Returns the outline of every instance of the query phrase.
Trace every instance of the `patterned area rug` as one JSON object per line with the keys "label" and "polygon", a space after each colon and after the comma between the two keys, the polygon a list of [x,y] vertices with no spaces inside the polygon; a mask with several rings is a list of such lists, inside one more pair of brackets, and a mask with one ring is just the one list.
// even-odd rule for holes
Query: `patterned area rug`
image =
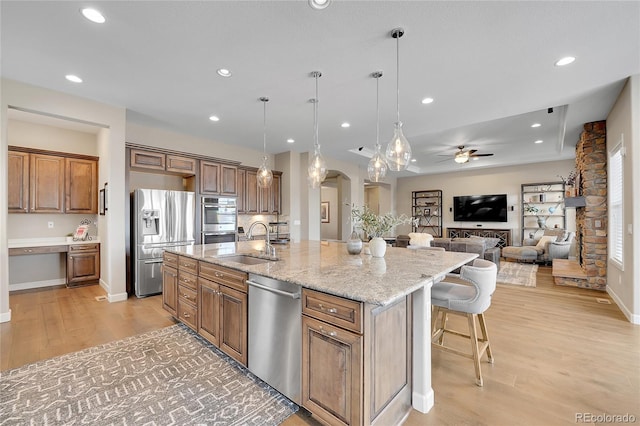
{"label": "patterned area rug", "polygon": [[497,283],[503,284],[518,285],[528,287],[536,287],[536,274],[538,269],[538,265],[513,262],[502,261],[500,267],[497,277]]}
{"label": "patterned area rug", "polygon": [[0,373],[0,424],[76,425],[81,424],[120,425],[278,425],[297,410],[297,406],[183,325],[178,324],[163,329],[28,365]]}

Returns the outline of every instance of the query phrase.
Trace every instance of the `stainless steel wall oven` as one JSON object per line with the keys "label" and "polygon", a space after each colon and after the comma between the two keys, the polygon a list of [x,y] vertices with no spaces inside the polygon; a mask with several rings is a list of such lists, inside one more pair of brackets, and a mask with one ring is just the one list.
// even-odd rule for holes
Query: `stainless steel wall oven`
{"label": "stainless steel wall oven", "polygon": [[225,197],[212,197],[206,196],[201,198],[201,244],[233,243],[237,241],[237,207],[235,198]]}

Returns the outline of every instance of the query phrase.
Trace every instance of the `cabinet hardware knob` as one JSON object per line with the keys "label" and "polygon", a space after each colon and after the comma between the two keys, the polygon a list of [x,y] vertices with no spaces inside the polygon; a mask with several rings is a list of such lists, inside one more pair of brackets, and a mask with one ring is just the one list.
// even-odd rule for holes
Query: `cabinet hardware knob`
{"label": "cabinet hardware knob", "polygon": [[73,260],[73,256],[70,256],[70,259]]}
{"label": "cabinet hardware knob", "polygon": [[185,312],[183,315],[185,318],[190,318],[190,315],[189,314]]}
{"label": "cabinet hardware knob", "polygon": [[327,335],[331,337],[334,337],[338,334],[334,331],[327,331],[321,326],[319,326],[319,330],[322,334]]}
{"label": "cabinet hardware knob", "polygon": [[337,311],[338,310],[334,307],[330,308],[326,308],[324,305],[320,304],[318,306],[320,310],[330,313],[336,313]]}

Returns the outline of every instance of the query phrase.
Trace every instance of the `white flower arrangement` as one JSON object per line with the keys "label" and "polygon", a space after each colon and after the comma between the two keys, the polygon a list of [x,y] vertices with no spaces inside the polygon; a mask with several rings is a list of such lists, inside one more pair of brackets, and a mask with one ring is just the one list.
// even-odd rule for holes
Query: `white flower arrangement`
{"label": "white flower arrangement", "polygon": [[381,237],[395,226],[410,223],[415,225],[417,221],[416,219],[408,217],[403,214],[399,216],[395,216],[390,213],[379,215],[375,214],[367,205],[361,207],[355,206],[351,206],[351,218],[355,226],[360,228],[371,238]]}

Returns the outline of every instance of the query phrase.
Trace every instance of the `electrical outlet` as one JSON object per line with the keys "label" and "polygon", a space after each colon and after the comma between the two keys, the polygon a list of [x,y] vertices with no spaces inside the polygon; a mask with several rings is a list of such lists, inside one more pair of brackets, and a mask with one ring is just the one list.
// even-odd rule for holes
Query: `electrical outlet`
{"label": "electrical outlet", "polygon": [[54,223],[53,221],[49,221],[48,224],[48,228],[50,229],[54,228]]}

